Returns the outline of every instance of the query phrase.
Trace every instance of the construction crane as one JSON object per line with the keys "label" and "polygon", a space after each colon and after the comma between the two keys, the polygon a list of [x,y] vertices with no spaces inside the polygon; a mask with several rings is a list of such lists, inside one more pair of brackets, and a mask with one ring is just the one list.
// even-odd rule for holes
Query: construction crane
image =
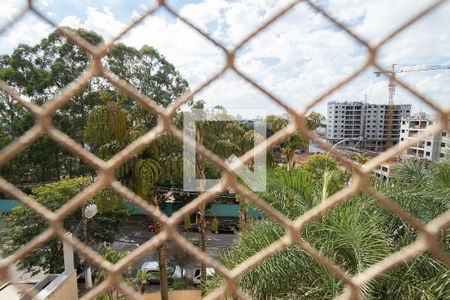
{"label": "construction crane", "polygon": [[381,74],[387,74],[389,77],[388,89],[389,95],[388,101],[387,120],[387,130],[385,150],[392,146],[392,129],[393,121],[394,99],[396,87],[396,82],[395,80],[396,74],[401,73],[422,71],[426,71],[446,69],[450,69],[450,65],[441,65],[425,66],[421,66],[407,67],[399,69],[395,69],[396,64],[392,64],[391,69],[387,70],[378,71],[374,72],[377,77],[381,76]]}

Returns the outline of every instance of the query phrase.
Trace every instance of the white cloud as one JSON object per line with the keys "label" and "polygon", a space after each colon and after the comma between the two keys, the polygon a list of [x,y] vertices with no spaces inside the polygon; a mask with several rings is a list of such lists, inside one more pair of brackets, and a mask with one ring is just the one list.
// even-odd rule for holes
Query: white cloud
{"label": "white cloud", "polygon": [[0,53],[11,53],[15,47],[19,44],[27,44],[34,45],[40,40],[46,37],[53,29],[51,26],[45,23],[34,15],[29,13],[18,21],[8,28],[0,37]]}
{"label": "white cloud", "polygon": [[74,28],[83,28],[87,29],[92,30],[102,35],[105,39],[109,39],[118,34],[126,25],[116,19],[113,13],[109,7],[104,7],[100,10],[96,8],[92,7],[87,7],[86,12],[86,18],[83,23],[80,18],[81,17],[73,15],[64,17],[60,23],[60,25],[73,27]]}
{"label": "white cloud", "polygon": [[77,16],[71,15],[72,16],[67,16],[63,18],[59,25],[62,26],[66,26],[74,28],[80,28],[85,26],[81,23],[81,19]]}
{"label": "white cloud", "polygon": [[[346,33],[338,29],[322,16],[314,12],[303,2],[294,9],[250,41],[240,52],[236,64],[247,74],[276,95],[299,110],[309,101],[347,76],[365,61],[366,54],[363,48],[352,40]],[[157,14],[148,18],[121,40],[127,44],[139,48],[145,44],[154,46],[173,63],[194,88],[206,80],[224,64],[223,52],[180,21],[166,18],[164,14]],[[290,1],[256,0],[228,1],[224,0],[205,0],[198,3],[186,4],[180,9],[180,13],[229,48],[234,45]],[[449,25],[450,4],[446,4],[432,15],[425,18],[382,48],[378,58],[386,66],[393,63],[413,65],[450,64],[450,52]],[[398,0],[393,2],[389,0],[370,1],[358,0],[329,0],[320,1],[331,14],[346,24],[370,42],[375,43],[432,2],[424,0],[415,0],[413,6],[409,0]],[[252,105],[276,108],[262,94],[231,73],[223,77],[198,96],[204,98],[209,106],[220,104],[247,108]],[[91,29],[109,38],[126,26],[108,7],[99,8],[87,7],[85,17],[74,15],[63,18],[60,24]],[[333,100],[362,100],[367,93],[369,101],[384,103],[387,99],[387,79],[373,77],[373,70],[369,70],[332,96]],[[442,105],[448,105],[450,71],[401,74],[399,78],[406,80],[413,86]],[[32,41],[30,31],[39,30],[38,36],[46,32],[46,28],[36,28],[28,25],[27,30],[12,28],[8,39],[9,48],[2,45],[3,52],[17,44],[18,37],[25,42]],[[417,102],[399,87],[396,97],[398,103],[412,102],[418,107]],[[324,103],[317,108],[323,111]],[[110,8],[116,8],[111,1]]]}
{"label": "white cloud", "polygon": [[199,26],[202,30],[207,31],[207,25],[211,22],[218,20],[222,13],[224,9],[229,8],[230,4],[224,0],[207,0],[202,3],[198,4],[187,4],[180,10],[179,14],[182,16],[187,18],[191,21],[197,26]]}
{"label": "white cloud", "polygon": [[2,26],[7,22],[13,20],[16,15],[20,13],[20,11],[27,9],[27,5],[26,1],[7,0],[3,0],[0,4],[0,25],[3,25]]}

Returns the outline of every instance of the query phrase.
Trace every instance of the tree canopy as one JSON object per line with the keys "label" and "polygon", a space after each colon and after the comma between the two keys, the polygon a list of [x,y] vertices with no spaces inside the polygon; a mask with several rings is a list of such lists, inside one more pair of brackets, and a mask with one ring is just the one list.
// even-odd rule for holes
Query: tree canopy
{"label": "tree canopy", "polygon": [[[387,211],[373,199],[363,193],[359,193],[304,227],[301,237],[342,269],[352,275],[358,274],[377,262],[417,239],[417,233],[400,218]],[[240,289],[258,299],[331,299],[343,292],[343,284],[321,265],[297,246],[291,246],[259,264],[241,277],[238,284]],[[423,169],[411,166],[424,162],[410,161],[401,168],[394,179],[385,184],[375,180],[373,183],[377,190],[395,201],[423,222],[426,223],[449,209],[449,182],[450,164],[446,162],[427,164]],[[363,297],[371,299],[447,299],[450,288],[448,268],[441,262],[425,253],[389,271],[362,287]],[[322,201],[320,194],[320,186],[314,183],[315,179],[307,173],[309,168],[295,168],[289,173],[286,169],[279,168],[268,171],[268,181],[267,192],[260,193],[261,197],[280,212],[291,219],[297,218]],[[285,229],[269,217],[249,223],[231,248],[223,253],[220,258],[226,267],[233,268],[285,235]],[[449,240],[450,234],[447,230],[438,236],[442,249],[449,252]],[[218,287],[222,281],[218,275],[207,281],[206,288],[210,291]],[[335,164],[332,158],[326,159],[320,158],[321,162],[317,163],[317,156],[310,165],[321,166],[325,161],[327,168]],[[340,189],[346,183],[341,181]]]}
{"label": "tree canopy", "polygon": [[[115,199],[108,199],[106,204],[102,198],[95,197],[88,202],[97,204],[99,209],[99,213],[89,221],[88,239],[94,243],[106,241],[112,241],[114,234],[122,224],[126,221],[129,211],[125,206],[123,201],[112,201]],[[17,250],[46,229],[48,225],[45,220],[38,216],[31,210],[23,205],[17,205],[6,218],[9,230],[8,233],[8,241],[6,245],[6,253],[11,253]],[[46,184],[32,190],[32,198],[50,210],[55,211],[65,204],[89,184],[92,179],[80,177],[72,179],[63,179],[57,182]],[[26,268],[27,271],[36,272],[42,271],[52,273],[58,273],[62,272],[64,267],[62,251],[62,243],[57,239],[52,239],[39,248],[31,252],[20,261],[20,266]],[[64,219],[63,225],[66,230],[72,233],[81,240],[83,240],[81,228],[81,209],[76,209],[73,213]]]}
{"label": "tree canopy", "polygon": [[[40,105],[49,101],[68,84],[80,76],[89,64],[89,55],[56,31],[33,46],[22,44],[16,47],[11,55],[0,55],[0,79],[5,81],[27,99]],[[188,84],[174,67],[153,47],[146,45],[139,50],[118,42],[107,54],[103,60],[103,64],[119,77],[130,83],[143,94],[151,98],[162,106],[166,106],[187,91]],[[44,135],[6,165],[0,169],[0,174],[13,182],[43,182],[57,180],[64,175],[71,177],[88,173],[90,168],[70,154],[55,142]],[[121,105],[132,113],[134,118],[138,117],[154,126],[156,118],[148,112],[142,109],[132,100],[103,78],[94,77],[84,89],[71,98],[65,106],[56,112],[52,119],[53,125],[84,146],[83,134],[85,130],[90,112],[98,105],[102,105],[105,94],[116,95]],[[20,136],[33,125],[33,118],[7,94],[0,90],[0,127],[5,135],[12,141]],[[92,44],[96,45],[103,42],[103,38],[94,32],[75,28],[76,33]],[[12,170],[23,170],[27,170],[23,172],[12,172]]]}

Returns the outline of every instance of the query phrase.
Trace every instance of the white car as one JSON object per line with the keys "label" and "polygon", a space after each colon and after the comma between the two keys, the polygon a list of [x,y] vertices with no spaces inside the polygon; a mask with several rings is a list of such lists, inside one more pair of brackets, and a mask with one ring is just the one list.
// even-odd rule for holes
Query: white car
{"label": "white car", "polygon": [[[141,270],[150,273],[150,278],[147,280],[151,283],[159,283],[159,270],[160,272],[159,266],[159,262],[157,261],[147,261],[142,265]],[[181,267],[177,265],[176,266],[170,265],[172,264],[167,264],[167,271],[169,279],[179,278],[183,278],[183,273]]]}
{"label": "white car", "polygon": [[[201,273],[200,269],[195,269],[193,274],[192,281],[195,284],[200,284],[201,282]],[[213,276],[215,273],[215,269],[213,268],[207,267],[206,270],[207,277]]]}

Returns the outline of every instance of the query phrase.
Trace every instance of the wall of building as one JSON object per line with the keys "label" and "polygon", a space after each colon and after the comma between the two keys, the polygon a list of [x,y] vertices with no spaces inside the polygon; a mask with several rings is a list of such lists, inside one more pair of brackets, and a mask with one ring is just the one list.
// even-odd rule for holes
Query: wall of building
{"label": "wall of building", "polygon": [[33,299],[38,300],[58,300],[62,299],[67,300],[78,300],[78,291],[76,274],[75,270],[70,273],[63,273],[59,275],[37,294]]}
{"label": "wall of building", "polygon": [[[208,206],[206,213],[207,213],[207,217],[231,217],[235,218],[239,217],[239,204],[229,204],[213,203]],[[13,207],[20,204],[20,201],[5,199],[0,199],[0,212],[5,213],[9,213]],[[166,203],[161,210],[167,215],[169,216],[183,206],[179,203]],[[250,205],[247,212],[249,217],[262,217],[263,213]],[[145,215],[145,213],[137,208],[133,205],[127,204],[128,209],[130,209],[132,215]]]}
{"label": "wall of building", "polygon": [[[343,145],[356,146],[363,149],[375,151],[382,151],[385,146],[387,134],[387,120],[388,106],[386,105],[371,104],[364,102],[338,102],[334,101],[328,103],[327,112],[327,139],[334,144],[345,139],[349,139]],[[394,105],[392,123],[391,139],[394,145],[399,141],[400,135],[400,126],[402,117],[409,117],[411,110],[411,105]]]}
{"label": "wall of building", "polygon": [[[409,147],[402,155],[404,157],[411,157],[427,159],[431,161],[435,161],[444,157],[446,153],[450,153],[450,141],[448,133],[443,131],[435,135],[430,136],[419,141],[414,145]],[[429,126],[432,126],[434,121],[428,116],[424,114],[420,114],[409,118],[403,118],[401,123],[400,142],[403,143],[412,139],[426,131]]]}

